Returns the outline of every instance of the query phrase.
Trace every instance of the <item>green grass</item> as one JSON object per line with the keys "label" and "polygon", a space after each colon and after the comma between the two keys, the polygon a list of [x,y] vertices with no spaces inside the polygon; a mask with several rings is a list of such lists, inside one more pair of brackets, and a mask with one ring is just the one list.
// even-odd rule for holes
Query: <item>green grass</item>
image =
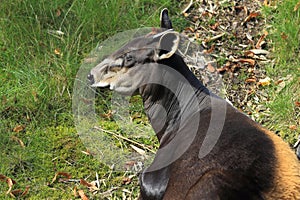
{"label": "green grass", "polygon": [[[268,92],[269,92],[270,100],[266,104],[270,110],[271,120],[268,125],[272,130],[277,131],[287,142],[294,143],[300,131],[300,123],[299,119],[300,115],[300,108],[295,103],[300,101],[300,92],[299,88],[300,82],[300,51],[299,47],[300,41],[300,9],[294,11],[294,7],[300,1],[294,0],[289,0],[278,3],[276,7],[268,7],[264,9],[266,17],[271,26],[269,29],[270,34],[269,36],[271,45],[273,48],[274,62],[267,66],[267,75],[273,79],[274,81]],[[278,83],[280,79],[284,81],[282,83]]]}
{"label": "green grass", "polygon": [[[133,192],[132,197],[137,196],[137,178],[133,178],[132,183],[128,186],[122,184],[122,178],[129,176],[124,172],[114,172],[94,157],[81,152],[87,150],[81,141],[74,126],[71,106],[72,102],[72,89],[76,74],[83,60],[96,46],[100,42],[116,33],[135,28],[158,26],[160,10],[165,7],[172,8],[170,14],[176,17],[174,23],[177,28],[183,27],[186,21],[179,17],[175,16],[181,6],[176,1],[158,0],[137,0],[133,1],[125,0],[117,0],[71,1],[63,0],[47,1],[14,0],[1,2],[0,25],[0,125],[0,174],[4,175],[13,179],[18,183],[12,189],[24,189],[28,184],[31,191],[24,197],[30,199],[74,199],[73,190],[75,186],[84,190],[90,198],[100,199],[101,195],[88,192],[87,188],[74,183],[62,183],[56,182],[50,184],[56,172],[66,172],[71,174],[74,179],[86,178],[90,181],[95,180],[96,171],[103,182],[100,192],[104,192],[114,186],[122,186],[122,188],[114,192],[112,198],[122,197],[122,189],[126,188]],[[8,189],[7,183],[0,181],[0,199],[10,199],[10,196],[5,194]],[[107,119],[102,122],[104,127],[115,129],[114,121]],[[13,129],[20,125],[24,126],[25,130],[17,131]],[[24,143],[25,148],[19,144],[16,137]]]}

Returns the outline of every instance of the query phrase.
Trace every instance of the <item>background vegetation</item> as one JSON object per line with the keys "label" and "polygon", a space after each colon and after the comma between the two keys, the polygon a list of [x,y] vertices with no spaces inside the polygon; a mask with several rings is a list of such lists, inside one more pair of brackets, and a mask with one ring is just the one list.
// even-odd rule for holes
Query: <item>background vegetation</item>
{"label": "background vegetation", "polygon": [[[87,153],[87,150],[81,142],[74,126],[71,107],[72,87],[77,71],[83,60],[99,42],[120,31],[141,27],[158,26],[158,18],[160,10],[164,7],[170,8],[174,25],[178,31],[186,27],[187,22],[178,14],[182,8],[181,1],[153,0],[148,1],[144,0],[75,1],[63,0],[48,1],[13,0],[1,2],[0,25],[0,103],[0,175],[4,175],[13,179],[17,182],[13,189],[24,189],[30,185],[30,191],[23,197],[30,199],[75,199],[73,192],[75,186],[85,188],[77,183],[51,182],[56,172],[67,172],[75,179],[95,180],[96,171],[102,181],[100,192],[93,194],[85,191],[90,198],[98,199],[105,194],[99,194],[117,186],[122,187],[111,194],[115,198],[121,198],[125,194],[127,198],[136,197],[138,189],[136,176],[126,183],[127,173],[114,172]],[[277,4],[277,7],[266,7],[264,13],[271,26],[269,28],[275,60],[273,64],[268,65],[269,77],[286,78],[285,86],[278,92],[279,84],[272,84],[269,89],[271,100],[265,104],[270,108],[269,116],[271,120],[267,126],[274,130],[280,130],[281,135],[290,142],[294,142],[300,127],[299,106],[300,97],[299,80],[300,67],[299,62],[299,42],[300,38],[299,29],[300,25],[299,10],[293,11],[297,0],[289,0]],[[8,186],[4,181],[0,183],[0,199],[11,199],[10,195],[6,193]],[[113,130],[116,126],[109,118],[104,126]]]}

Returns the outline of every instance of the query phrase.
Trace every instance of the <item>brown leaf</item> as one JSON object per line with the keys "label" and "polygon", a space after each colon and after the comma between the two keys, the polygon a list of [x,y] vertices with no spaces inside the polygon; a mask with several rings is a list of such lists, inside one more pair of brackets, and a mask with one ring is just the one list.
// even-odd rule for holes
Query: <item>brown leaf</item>
{"label": "brown leaf", "polygon": [[9,193],[14,197],[19,196],[22,196],[20,195],[24,192],[20,189],[15,189],[17,190],[13,190]]}
{"label": "brown leaf", "polygon": [[249,78],[244,81],[247,83],[256,83],[256,79],[254,78]]}
{"label": "brown leaf", "polygon": [[112,110],[108,110],[108,112],[106,113],[101,113],[100,116],[106,119],[111,119],[113,115],[113,111]]}
{"label": "brown leaf", "polygon": [[183,13],[184,17],[188,17],[189,15],[189,13]]}
{"label": "brown leaf", "polygon": [[[9,180],[10,178],[4,175],[0,174],[0,181],[7,182],[8,178]],[[13,179],[11,179],[13,184],[16,184],[16,181]]]}
{"label": "brown leaf", "polygon": [[213,51],[215,47],[213,44],[210,48],[211,49],[204,50],[204,53],[207,54],[211,54]]}
{"label": "brown leaf", "polygon": [[88,187],[92,187],[92,184],[88,183],[86,180],[82,179],[80,179],[80,184]]}
{"label": "brown leaf", "polygon": [[289,129],[294,131],[297,130],[297,126],[295,125],[291,125],[290,124]]}
{"label": "brown leaf", "polygon": [[251,12],[245,19],[243,23],[249,22],[251,19],[255,18],[261,14],[258,12]]}
{"label": "brown leaf", "polygon": [[56,11],[56,17],[62,16],[61,15],[61,9],[58,8]]}
{"label": "brown leaf", "polygon": [[51,183],[49,184],[53,184],[56,180],[58,176],[63,176],[67,178],[68,179],[72,178],[70,177],[72,176],[68,173],[64,172],[57,172],[54,177]]}
{"label": "brown leaf", "polygon": [[210,27],[212,28],[210,29],[215,30],[219,27],[220,23],[218,22],[215,23],[215,24]]}
{"label": "brown leaf", "polygon": [[30,186],[26,186],[25,190],[24,191],[21,196],[21,197],[26,195],[28,193]]}
{"label": "brown leaf", "polygon": [[5,175],[0,174],[0,181],[6,182],[7,178]]}
{"label": "brown leaf", "polygon": [[193,33],[194,32],[196,31],[191,27],[187,27],[186,26],[185,31],[189,31]]}
{"label": "brown leaf", "polygon": [[9,194],[11,191],[14,183],[13,182],[11,178],[7,178],[6,181],[9,187],[8,192],[7,190],[6,194]]}
{"label": "brown leaf", "polygon": [[19,143],[19,145],[23,148],[25,148],[25,146],[22,140],[15,136],[11,136],[11,139]]}
{"label": "brown leaf", "polygon": [[271,79],[269,77],[265,77],[267,78],[261,79],[259,80],[258,85],[265,86],[272,84],[271,83]]}
{"label": "brown leaf", "polygon": [[13,128],[13,131],[17,133],[21,132],[25,130],[25,125],[17,125],[17,126]]}
{"label": "brown leaf", "polygon": [[261,49],[261,47],[263,43],[265,38],[268,34],[267,30],[266,32],[265,30],[262,36],[261,36],[256,45],[255,44],[256,49]]}
{"label": "brown leaf", "polygon": [[244,55],[248,57],[252,57],[253,58],[255,54],[251,51],[246,51],[245,50]]}
{"label": "brown leaf", "polygon": [[57,48],[54,50],[54,54],[57,55],[61,55],[61,52],[59,48]]}
{"label": "brown leaf", "polygon": [[248,63],[253,66],[255,65],[255,60],[253,59],[244,58],[241,58],[236,60],[238,62],[244,63]]}
{"label": "brown leaf", "polygon": [[226,62],[226,64],[221,68],[217,68],[217,70],[219,73],[223,73],[229,70],[229,69],[231,65],[231,63],[230,62]]}
{"label": "brown leaf", "polygon": [[294,10],[295,13],[299,8],[300,6],[300,1],[295,5]]}
{"label": "brown leaf", "polygon": [[216,71],[215,67],[212,67],[214,66],[210,63],[208,63],[207,66],[208,71],[212,73]]}
{"label": "brown leaf", "polygon": [[295,104],[296,107],[300,107],[300,102],[298,101],[296,101]]}
{"label": "brown leaf", "polygon": [[85,195],[83,190],[78,190],[78,193],[82,200],[89,200],[86,195]]}
{"label": "brown leaf", "polygon": [[96,191],[99,190],[99,189],[94,182],[90,183],[83,179],[80,179],[80,184],[87,187],[92,191]]}
{"label": "brown leaf", "polygon": [[289,37],[288,36],[286,33],[282,32],[281,34],[281,38],[284,40],[285,40]]}
{"label": "brown leaf", "polygon": [[26,189],[24,191],[20,189],[14,190],[13,190],[9,193],[11,197],[12,196],[14,198],[18,197],[22,197],[26,195],[27,194],[29,190],[29,186],[26,186]]}
{"label": "brown leaf", "polygon": [[77,191],[77,187],[76,185],[73,189],[73,194],[75,198],[78,197]]}
{"label": "brown leaf", "polygon": [[244,10],[246,16],[248,14],[248,10],[246,6],[235,6],[234,8],[238,10]]}
{"label": "brown leaf", "polygon": [[133,180],[129,177],[124,177],[122,181],[122,182],[123,185],[127,185],[131,183],[132,181]]}

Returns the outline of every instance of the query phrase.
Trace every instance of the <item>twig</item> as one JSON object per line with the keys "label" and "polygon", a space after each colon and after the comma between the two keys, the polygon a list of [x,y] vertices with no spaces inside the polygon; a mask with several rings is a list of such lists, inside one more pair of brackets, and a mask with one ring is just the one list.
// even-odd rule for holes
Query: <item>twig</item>
{"label": "twig", "polygon": [[119,134],[114,133],[114,132],[103,129],[97,126],[94,126],[94,129],[105,132],[106,133],[110,134],[116,137],[124,140],[131,143],[136,145],[146,150],[155,154],[156,152],[151,149],[148,147],[147,147],[143,144],[141,144],[135,141],[125,137]]}
{"label": "twig", "polygon": [[187,6],[181,13],[183,14],[187,12],[189,10],[193,3],[193,0],[190,0],[190,2]]}
{"label": "twig", "polygon": [[204,40],[206,43],[209,42],[216,40],[217,40],[222,37],[227,33],[225,32],[224,32],[220,34],[210,38],[208,38]]}
{"label": "twig", "polygon": [[112,188],[104,192],[100,193],[100,195],[105,197],[106,196],[110,195],[113,191],[119,189],[119,187],[112,187]]}

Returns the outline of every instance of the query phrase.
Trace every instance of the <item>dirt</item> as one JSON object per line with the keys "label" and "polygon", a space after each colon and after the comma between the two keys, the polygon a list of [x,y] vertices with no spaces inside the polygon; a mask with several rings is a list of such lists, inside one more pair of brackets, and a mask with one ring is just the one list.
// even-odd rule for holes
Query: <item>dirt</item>
{"label": "dirt", "polygon": [[[210,61],[206,63],[205,67],[191,67],[195,74],[214,92],[219,93],[241,110],[257,121],[264,122],[259,116],[261,112],[267,113],[266,109],[263,105],[268,99],[268,95],[265,89],[270,83],[269,79],[266,75],[265,68],[266,64],[272,62],[269,53],[268,34],[266,30],[267,24],[261,12],[263,1],[225,1],[211,1],[203,0],[201,1],[195,1],[186,8],[183,14],[187,20],[191,21],[191,25],[184,30],[183,34],[187,35],[191,40],[200,44],[202,51],[202,55],[206,54],[207,57],[210,57]],[[222,81],[220,85],[220,77]]]}

